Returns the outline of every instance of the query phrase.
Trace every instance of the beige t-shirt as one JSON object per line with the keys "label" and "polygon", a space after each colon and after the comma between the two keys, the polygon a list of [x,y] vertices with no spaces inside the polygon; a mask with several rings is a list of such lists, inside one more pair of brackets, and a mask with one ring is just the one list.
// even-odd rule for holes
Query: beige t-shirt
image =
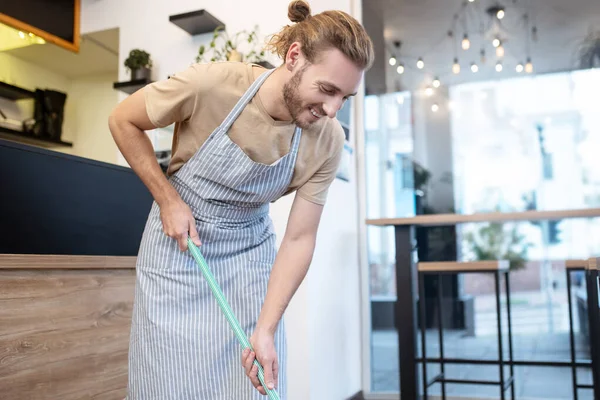
{"label": "beige t-shirt", "polygon": [[[164,127],[175,123],[174,136],[172,146],[172,158],[166,174],[171,175],[192,157],[208,137],[222,122],[254,80],[254,68],[263,68],[253,64],[234,62],[217,62],[206,64],[195,64],[165,80],[147,85],[144,89],[147,112],[151,122],[158,127]],[[285,194],[295,191],[303,198],[317,204],[325,204],[328,190],[337,172],[345,137],[343,129],[337,120],[323,117],[308,128],[303,129],[293,176]],[[266,112],[258,92],[232,125],[227,135],[255,162],[271,164],[289,152],[295,126],[289,121],[276,121]]]}

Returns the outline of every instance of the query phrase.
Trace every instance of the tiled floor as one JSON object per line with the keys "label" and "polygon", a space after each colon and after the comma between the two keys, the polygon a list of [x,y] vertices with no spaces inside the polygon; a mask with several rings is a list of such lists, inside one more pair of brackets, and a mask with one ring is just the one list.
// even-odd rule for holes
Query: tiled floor
{"label": "tiled floor", "polygon": [[[571,372],[570,368],[542,367],[515,367],[515,393],[517,398],[540,399],[572,399]],[[395,331],[378,331],[373,333],[373,365],[372,378],[374,391],[393,392],[399,390],[398,379],[398,350]],[[568,335],[564,334],[543,335],[514,336],[513,346],[515,360],[567,360],[570,356]],[[478,337],[464,337],[461,332],[445,331],[444,336],[444,352],[447,357],[494,359],[498,358],[497,340],[494,336]],[[457,379],[494,380],[499,378],[498,366],[466,365],[446,365],[446,372],[449,378]],[[499,389],[495,386],[482,386],[452,384],[446,386],[447,394],[455,396],[470,396],[499,398]],[[439,355],[436,330],[427,333],[427,346],[428,356],[435,357]],[[578,374],[580,384],[588,384],[592,381],[589,369],[581,368]],[[584,359],[588,357],[583,344],[580,339],[577,344],[578,350],[577,359]],[[581,389],[578,396],[582,400],[593,400],[591,390]],[[432,365],[428,367],[429,377],[435,376],[439,371],[439,365]],[[430,394],[440,394],[440,384],[430,387]],[[504,371],[509,372],[508,367]]]}
{"label": "tiled floor", "polygon": [[[513,359],[520,360],[547,361],[552,360],[568,361],[570,357],[568,326],[568,311],[566,297],[553,299],[552,306],[548,307],[544,297],[538,293],[518,293],[512,296],[511,317],[513,332]],[[475,304],[475,336],[470,337],[459,331],[444,330],[444,349],[446,357],[487,359],[494,360],[498,358],[495,303],[494,296],[477,296]],[[572,399],[572,379],[570,367],[515,367],[515,392],[517,399],[563,400]],[[388,331],[375,331],[372,336],[372,388],[374,392],[399,392],[397,333],[392,330]],[[466,365],[446,365],[446,377],[456,379],[499,380],[498,366]],[[448,384],[446,388],[449,395],[483,398],[499,398],[499,390],[498,386]],[[427,357],[439,357],[438,330],[429,330],[427,334]],[[576,332],[577,360],[589,359],[589,349],[586,340]],[[591,374],[589,368],[579,368],[578,384],[591,384]],[[588,389],[579,389],[579,400],[593,400],[592,391]],[[433,364],[428,367],[428,380],[439,373],[439,365]],[[430,395],[440,394],[440,385],[436,384],[430,387]],[[506,314],[503,302],[503,331],[506,339]],[[508,340],[503,343],[505,357],[508,357]],[[574,327],[579,326],[577,313],[574,313]],[[420,355],[420,335],[418,341]]]}
{"label": "tiled floor", "polygon": [[[533,399],[572,399],[571,372],[569,368],[544,367],[515,367],[516,398]],[[372,379],[374,391],[394,392],[399,390],[398,367],[397,336],[395,331],[378,331],[373,333],[373,362]],[[516,335],[513,340],[514,358],[520,360],[566,360],[570,358],[568,334],[554,334],[550,335]],[[462,332],[452,331],[445,331],[444,350],[447,357],[494,359],[498,358],[497,341],[496,336],[465,337]],[[459,379],[463,378],[479,380],[495,380],[499,378],[498,366],[466,365],[446,365],[446,372],[449,378]],[[499,388],[495,386],[482,386],[452,384],[447,386],[447,394],[455,396],[475,396],[485,398],[499,398]],[[435,357],[439,355],[439,347],[437,343],[437,330],[427,332],[427,346],[428,356]],[[578,375],[580,384],[588,384],[592,381],[589,369],[581,368]],[[575,347],[578,347],[578,359],[588,358],[587,350],[580,339]],[[581,389],[579,393],[580,400],[593,400],[591,390]],[[430,365],[428,369],[429,379],[439,373],[439,365]],[[440,384],[430,387],[430,394],[440,394]],[[505,344],[505,355],[509,354]],[[507,366],[505,372],[509,371]]]}

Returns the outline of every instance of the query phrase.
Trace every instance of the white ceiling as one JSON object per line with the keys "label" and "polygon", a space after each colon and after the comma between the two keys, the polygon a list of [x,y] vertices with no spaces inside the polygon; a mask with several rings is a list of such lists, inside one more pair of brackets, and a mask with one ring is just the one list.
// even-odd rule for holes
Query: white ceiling
{"label": "white ceiling", "polygon": [[[530,44],[530,54],[536,73],[569,70],[578,67],[577,54],[581,42],[592,28],[600,32],[600,0],[506,0],[498,2],[492,0],[476,0],[472,3],[466,3],[466,24],[472,47],[465,52],[459,45],[464,33],[463,23],[459,23],[456,32],[458,36],[456,53],[461,65],[461,74],[452,75],[451,68],[455,52],[455,41],[448,36],[448,31],[453,29],[454,16],[461,8],[464,0],[366,0],[369,8],[376,10],[383,16],[384,34],[387,49],[391,51],[394,47],[393,41],[401,40],[400,59],[408,67],[402,76],[396,74],[395,67],[385,66],[402,89],[412,89],[430,84],[434,76],[438,76],[444,85],[479,80],[485,80],[516,76],[515,67],[518,62],[524,63],[527,56],[526,45],[526,28],[523,15],[529,12],[531,25],[537,26],[538,40]],[[505,17],[501,22],[506,35],[503,71],[499,73],[495,71],[496,57],[490,38],[482,41],[479,21],[484,21],[488,30],[491,20],[484,10],[490,6],[499,3],[506,8]],[[426,67],[422,70],[416,69],[416,59],[422,56]],[[473,74],[469,68],[471,61],[479,64],[479,73]],[[480,51],[483,44],[486,55],[486,64],[481,66]]]}
{"label": "white ceiling", "polygon": [[80,50],[78,54],[50,43],[29,46],[6,51],[6,53],[44,67],[49,70],[70,78],[111,73],[118,74],[118,68],[119,30],[118,28],[82,35],[80,42]]}

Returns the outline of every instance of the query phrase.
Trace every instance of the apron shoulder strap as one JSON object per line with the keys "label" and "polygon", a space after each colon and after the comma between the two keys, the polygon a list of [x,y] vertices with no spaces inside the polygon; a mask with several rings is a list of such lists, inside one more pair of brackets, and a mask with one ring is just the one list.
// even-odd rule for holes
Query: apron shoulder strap
{"label": "apron shoulder strap", "polygon": [[228,131],[232,124],[237,118],[246,106],[251,100],[257,92],[261,86],[268,77],[276,69],[270,69],[261,74],[252,84],[247,90],[227,116],[220,126],[222,131]]}

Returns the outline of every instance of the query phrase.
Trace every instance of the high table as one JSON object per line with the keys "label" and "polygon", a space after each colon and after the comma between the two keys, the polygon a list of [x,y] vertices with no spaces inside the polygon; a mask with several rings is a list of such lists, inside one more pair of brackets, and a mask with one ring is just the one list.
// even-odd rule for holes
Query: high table
{"label": "high table", "polygon": [[417,280],[415,231],[416,227],[448,226],[467,223],[490,222],[544,221],[578,218],[589,218],[600,217],[600,208],[586,209],[547,211],[529,211],[504,213],[500,212],[468,214],[442,214],[422,215],[413,217],[395,218],[367,219],[366,224],[376,226],[395,226],[396,277],[397,303],[402,306],[395,308],[396,318],[398,325],[400,396],[402,400],[415,400],[419,398],[419,383],[417,357],[417,339],[418,333],[416,305],[417,293],[416,284]]}
{"label": "high table", "polygon": [[600,399],[600,343],[597,341],[600,336],[600,258],[590,258],[586,270],[586,276],[588,307],[590,347],[592,358],[592,372],[594,388],[594,399]]}

